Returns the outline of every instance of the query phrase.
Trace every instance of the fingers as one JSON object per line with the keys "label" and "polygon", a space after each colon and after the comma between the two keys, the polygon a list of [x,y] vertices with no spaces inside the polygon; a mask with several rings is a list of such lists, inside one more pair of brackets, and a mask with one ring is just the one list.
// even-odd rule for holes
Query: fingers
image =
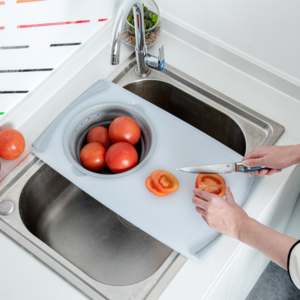
{"label": "fingers", "polygon": [[263,151],[261,146],[259,147],[257,147],[253,150],[247,154],[246,154],[242,160],[245,160],[258,158],[262,157],[264,155],[264,151]]}
{"label": "fingers", "polygon": [[198,197],[203,199],[207,201],[211,199],[212,199],[213,195],[211,193],[198,189],[195,188],[193,191],[194,194]]}
{"label": "fingers", "polygon": [[247,167],[251,167],[262,166],[264,165],[264,160],[263,158],[247,159],[243,158],[242,160],[242,164]]}
{"label": "fingers", "polygon": [[198,206],[196,206],[196,209],[199,214],[206,220],[206,213],[207,215],[206,211]]}
{"label": "fingers", "polygon": [[194,189],[193,191],[195,195],[192,197],[192,201],[196,206],[196,208],[197,212],[201,214],[204,219],[206,217],[209,210],[210,203],[212,202],[213,198],[218,196],[198,189]]}
{"label": "fingers", "polygon": [[229,186],[226,186],[225,191],[225,200],[230,203],[234,203],[234,201],[235,203],[234,198]]}
{"label": "fingers", "polygon": [[207,214],[206,211],[196,206],[196,210],[202,217],[204,221],[208,224]]}
{"label": "fingers", "polygon": [[273,169],[269,170],[266,174],[268,176],[272,175],[276,173],[278,173],[282,171],[281,169]]}
{"label": "fingers", "polygon": [[192,198],[193,203],[202,210],[206,210],[207,208],[208,199],[206,198],[210,198],[209,195],[205,195],[210,193],[201,190],[195,189],[193,191],[195,195]]}
{"label": "fingers", "polygon": [[266,175],[269,171],[268,169],[263,169],[259,171],[256,171],[255,174],[260,177],[262,177]]}
{"label": "fingers", "polygon": [[[282,171],[281,169],[270,169],[272,170],[265,169],[261,169],[263,170],[252,172],[256,175],[260,177],[266,176],[264,175],[270,176],[276,173],[278,173]],[[247,173],[247,176],[249,173],[251,172]]]}

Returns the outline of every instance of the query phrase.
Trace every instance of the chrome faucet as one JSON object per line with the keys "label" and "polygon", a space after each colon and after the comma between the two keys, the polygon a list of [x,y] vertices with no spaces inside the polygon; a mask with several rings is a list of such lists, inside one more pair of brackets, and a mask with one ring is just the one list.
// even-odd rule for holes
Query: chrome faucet
{"label": "chrome faucet", "polygon": [[141,0],[124,0],[120,6],[117,13],[115,21],[114,20],[112,35],[110,44],[111,64],[114,65],[118,65],[120,56],[120,48],[123,31],[127,17],[132,6],[133,10],[135,29],[135,33],[136,43],[135,52],[136,56],[137,66],[135,70],[136,74],[141,77],[147,77],[150,73],[150,67],[157,70],[163,70],[165,62],[164,57],[164,48],[162,44],[159,48],[158,57],[153,56],[147,53],[147,49],[145,41],[144,19],[143,6]]}

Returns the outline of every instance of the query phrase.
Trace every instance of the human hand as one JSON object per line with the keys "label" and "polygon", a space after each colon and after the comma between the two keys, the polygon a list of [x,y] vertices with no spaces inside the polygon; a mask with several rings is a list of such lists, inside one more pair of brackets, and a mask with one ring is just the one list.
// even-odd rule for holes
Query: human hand
{"label": "human hand", "polygon": [[230,190],[230,187],[226,187],[225,192],[225,200],[219,196],[214,194],[209,193],[198,189],[193,189],[194,195],[192,198],[192,200],[196,207],[197,212],[201,215],[205,222],[212,228],[227,236],[232,237],[238,239],[240,231],[243,225],[249,218],[245,211],[235,202],[232,194]]}
{"label": "human hand", "polygon": [[[261,177],[265,175],[271,175],[278,172],[281,172],[282,169],[288,167],[292,165],[300,162],[300,150],[299,145],[295,146],[260,146],[256,148],[245,156],[242,160],[243,165],[248,167],[265,166],[272,169],[271,170],[265,169],[253,172],[257,175]],[[251,171],[246,175],[252,176]]]}

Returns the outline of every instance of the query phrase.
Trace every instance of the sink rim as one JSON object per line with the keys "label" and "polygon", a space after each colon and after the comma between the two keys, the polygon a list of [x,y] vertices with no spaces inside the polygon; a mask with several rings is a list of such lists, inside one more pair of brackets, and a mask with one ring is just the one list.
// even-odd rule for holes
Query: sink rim
{"label": "sink rim", "polygon": [[[187,260],[174,250],[164,262],[162,266],[151,276],[144,280],[137,283],[125,286],[116,286],[104,284],[93,279],[30,232],[22,222],[19,209],[20,196],[23,189],[27,182],[45,163],[33,154],[30,153],[20,162],[12,172],[13,177],[0,182],[0,191],[3,196],[3,200],[11,200],[15,205],[14,211],[9,215],[0,215],[0,230],[9,237],[11,238],[39,260],[91,299],[126,299],[139,291],[143,298],[138,297],[135,299],[153,299],[152,292],[159,295],[174,276]],[[161,280],[166,274],[169,281]],[[121,292],[122,298],[119,298]]]}
{"label": "sink rim", "polygon": [[[284,126],[260,114],[246,106],[212,88],[171,66],[166,63],[162,72],[151,70],[150,75],[146,78],[137,77],[135,73],[136,58],[133,52],[110,76],[106,77],[110,81],[124,88],[128,84],[151,80],[166,82],[172,85],[186,93],[226,114],[234,120],[240,127],[244,134],[246,143],[246,148],[245,155],[251,151],[256,147],[262,145],[273,145],[279,138],[285,130]],[[257,135],[255,139],[251,138],[252,132],[250,132],[248,127],[252,124],[256,124],[251,128],[256,128],[260,127],[259,131],[255,132]],[[266,137],[261,136],[264,130]],[[243,122],[246,118],[247,122]]]}
{"label": "sink rim", "polygon": [[[174,251],[164,263],[157,273],[144,281],[131,286],[119,287],[108,286],[104,284],[97,283],[85,274],[32,234],[29,231],[24,225],[20,227],[22,223],[19,213],[19,196],[18,192],[14,197],[11,196],[16,187],[24,186],[24,178],[27,178],[30,174],[34,174],[44,163],[31,153],[25,157],[9,175],[0,182],[0,191],[3,196],[3,200],[12,199],[16,208],[13,213],[7,216],[0,215],[0,230],[19,244],[53,270],[69,282],[87,296],[94,299],[107,299],[107,296],[102,293],[104,290],[112,294],[119,295],[124,292],[127,296],[133,294],[146,286],[148,289],[145,297],[148,299],[157,299],[162,292],[186,261],[186,258]],[[181,90],[184,86],[184,91],[194,97],[199,97],[199,92],[207,93],[223,100],[223,106],[217,101],[210,100],[206,97],[202,96],[201,101],[208,101],[207,103],[211,105],[212,103],[218,107],[230,106],[234,112],[239,111],[262,120],[262,125],[266,126],[265,130],[271,132],[264,141],[258,140],[257,143],[261,145],[273,145],[284,131],[284,127],[277,123],[261,115],[232,99],[224,95],[176,69],[166,64],[165,69],[162,73],[155,71],[151,71],[149,78],[145,79],[137,78],[134,71],[135,61],[134,53],[118,67],[107,79],[122,86],[126,85],[126,82],[130,83],[142,80],[158,80],[165,81],[168,76],[172,75],[171,83],[176,83]],[[246,140],[246,154],[256,146]],[[23,189],[19,188],[19,193]]]}

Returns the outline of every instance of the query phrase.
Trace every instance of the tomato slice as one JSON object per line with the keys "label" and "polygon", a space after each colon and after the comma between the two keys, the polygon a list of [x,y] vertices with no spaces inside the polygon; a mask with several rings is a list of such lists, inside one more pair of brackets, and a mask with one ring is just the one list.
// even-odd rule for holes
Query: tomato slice
{"label": "tomato slice", "polygon": [[168,193],[163,193],[158,191],[153,184],[151,177],[150,175],[149,178],[148,176],[145,182],[145,184],[148,190],[152,193],[157,196],[161,196],[160,197],[168,195]]}
{"label": "tomato slice", "polygon": [[210,193],[220,195],[218,196],[223,197],[225,194],[226,183],[223,177],[217,174],[199,174],[196,179],[195,186],[197,188],[206,191]]}
{"label": "tomato slice", "polygon": [[153,172],[152,172],[151,176],[152,182],[156,189],[157,190],[162,193],[166,193],[168,194],[176,191],[179,187],[179,183],[177,179],[174,175],[167,171],[163,170],[157,170]]}

